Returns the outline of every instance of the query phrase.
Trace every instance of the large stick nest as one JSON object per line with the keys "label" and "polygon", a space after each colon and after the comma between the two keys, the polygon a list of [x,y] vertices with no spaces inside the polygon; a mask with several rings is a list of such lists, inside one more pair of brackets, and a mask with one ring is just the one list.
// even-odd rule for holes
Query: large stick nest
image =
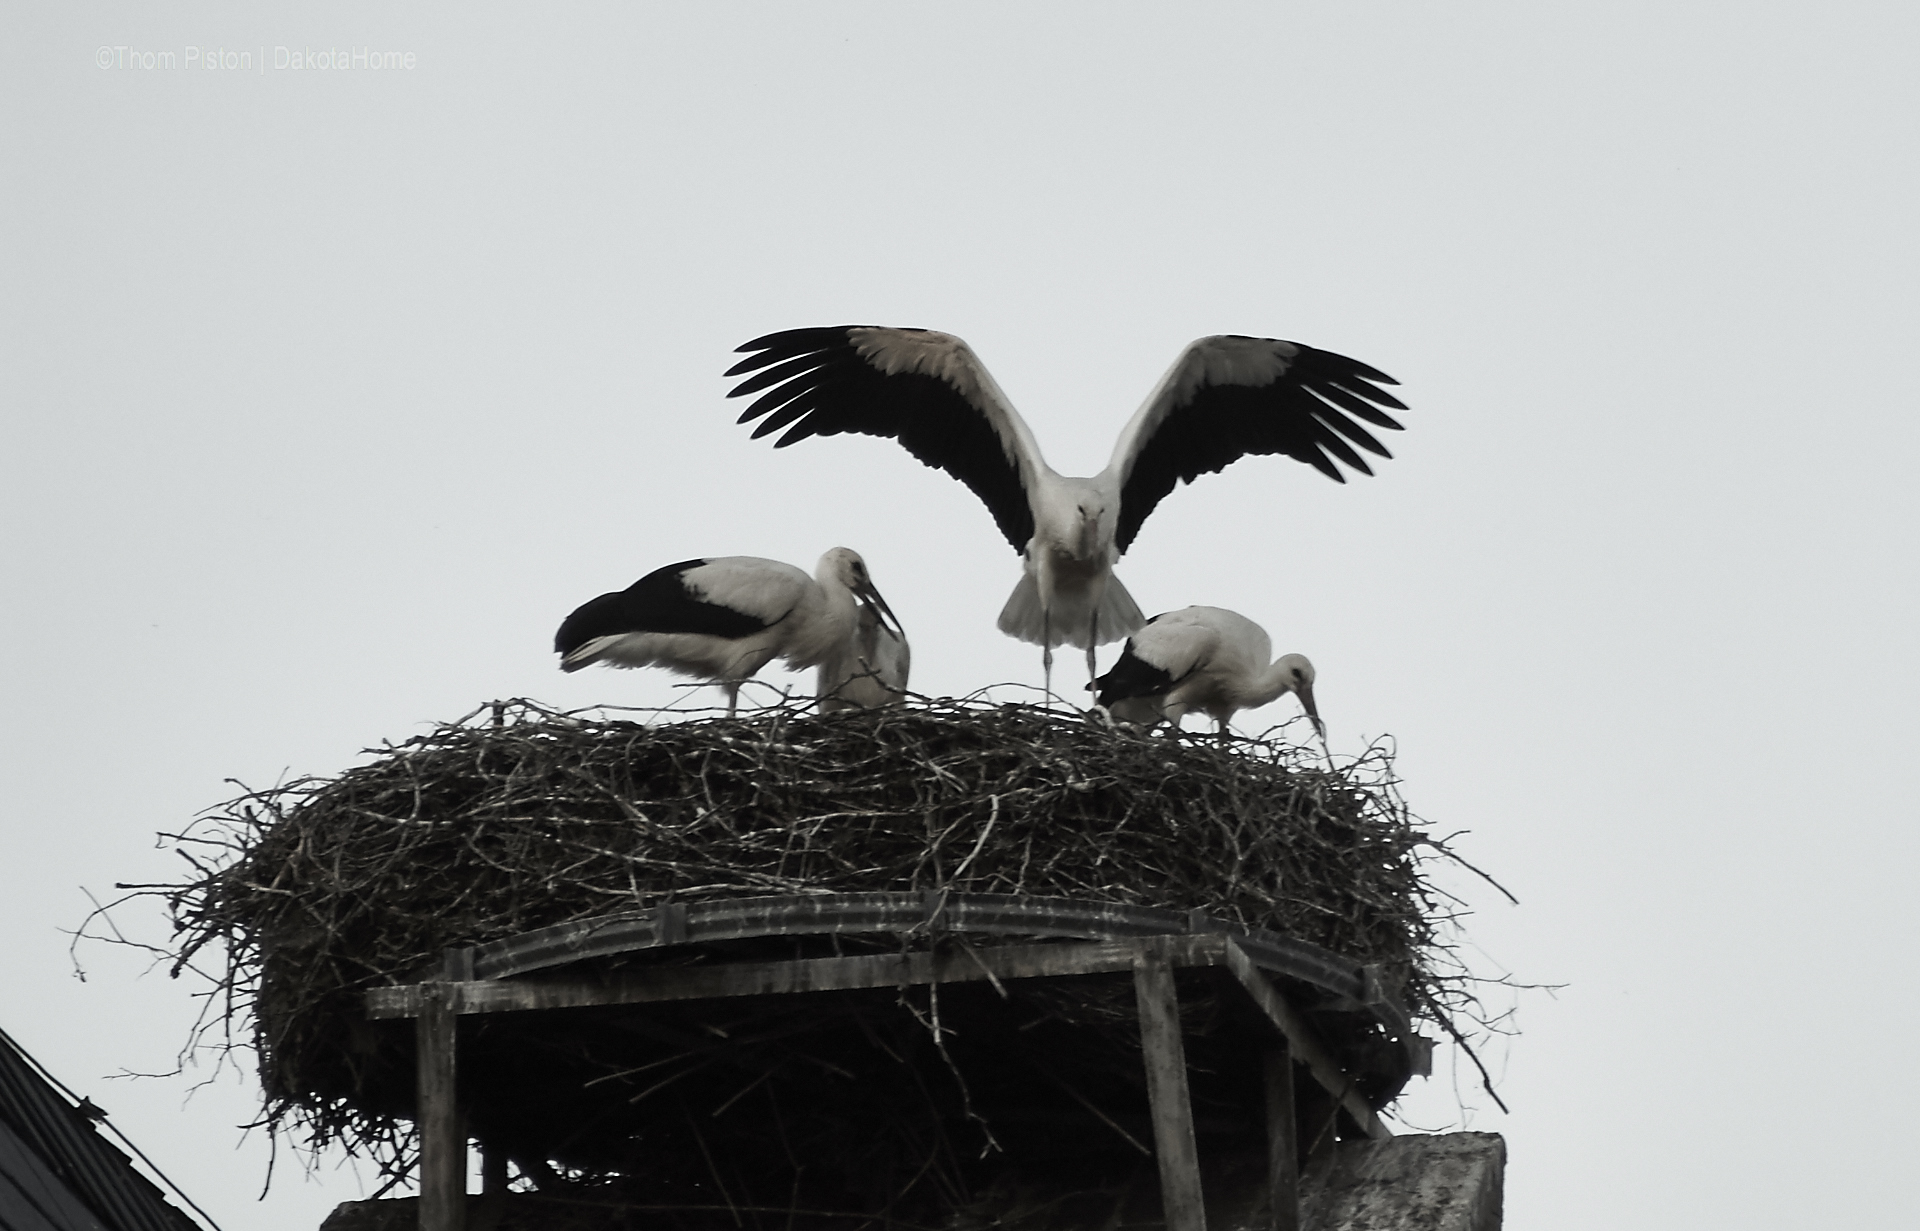
{"label": "large stick nest", "polygon": [[[410,981],[448,945],[481,943],[553,924],[674,901],[816,892],[933,890],[1054,896],[1207,911],[1215,917],[1305,940],[1386,972],[1389,989],[1416,1015],[1445,1026],[1467,995],[1436,960],[1445,900],[1423,878],[1424,861],[1441,848],[1412,826],[1381,748],[1338,770],[1291,741],[1123,732],[1046,709],[951,702],[823,715],[797,708],[662,724],[567,715],[516,700],[378,751],[361,767],[241,796],[177,837],[196,869],[183,884],[142,887],[165,897],[175,920],[175,970],[212,956],[213,1023],[230,1039],[251,1035],[265,1089],[267,1125],[316,1145],[337,1141],[399,1174],[411,1156],[411,1026],[366,1021],[362,994],[373,985]],[[527,1136],[512,1152],[524,1171],[552,1161],[579,1177],[632,1174],[620,1160],[645,1141],[650,1158],[673,1160],[644,1117],[662,1102],[650,1087],[692,1043],[740,1029],[655,1011],[648,1026],[613,1030],[639,1050],[622,1052],[585,1027],[597,1009],[533,1038],[489,1019],[462,1039],[482,1073],[490,1037],[513,1059],[497,1072],[550,1083],[546,1095],[488,1109],[473,1095],[476,1135]],[[841,1000],[821,1021],[855,1018],[869,1043],[897,1061],[914,1048],[928,1057],[925,1009],[892,994]],[[598,1146],[534,1129],[529,1103],[564,1104],[551,1085],[582,1085],[620,1094]],[[981,1121],[940,1032],[930,1036],[954,1082],[944,1095],[913,1079],[946,1119],[923,1133],[893,1122],[894,1143],[953,1137],[953,1124]],[[1053,986],[1034,989],[1036,1011],[1060,1023],[1129,1022],[1131,1002]],[[744,1085],[736,1054],[710,1091],[694,1080],[674,1088],[675,1107],[717,1107]],[[913,1010],[919,1044],[871,1016],[895,1004]],[[866,1061],[817,1045],[806,1057],[844,1074]],[[710,1172],[712,1123],[695,1116],[707,1135],[685,1167]],[[821,1108],[840,1095],[794,1088],[783,1097]],[[989,1114],[972,1146],[939,1148],[967,1157],[995,1131]],[[928,1173],[917,1154],[893,1167]],[[887,1117],[870,1107],[849,1113],[863,1122]],[[1076,1064],[1091,1052],[1063,1042]]]}

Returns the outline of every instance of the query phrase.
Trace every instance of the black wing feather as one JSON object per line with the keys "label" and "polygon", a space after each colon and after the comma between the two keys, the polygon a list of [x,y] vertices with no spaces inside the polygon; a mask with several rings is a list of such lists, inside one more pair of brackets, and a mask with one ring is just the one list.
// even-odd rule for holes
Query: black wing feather
{"label": "black wing feather", "polygon": [[624,590],[598,596],[575,610],[564,620],[555,637],[555,651],[564,655],[595,638],[636,632],[705,634],[728,639],[744,638],[771,626],[770,622],[732,608],[700,600],[688,591],[681,574],[708,563],[706,559],[694,559],[656,569]]}
{"label": "black wing feather", "polygon": [[1329,426],[1323,423],[1316,425],[1315,442],[1318,447],[1329,453],[1352,468],[1370,476],[1372,472],[1369,466],[1351,446]]}
{"label": "black wing feather", "polygon": [[1347,481],[1335,460],[1367,475],[1373,471],[1347,441],[1383,458],[1392,454],[1348,414],[1387,430],[1401,430],[1400,424],[1375,407],[1384,405],[1404,410],[1404,404],[1371,382],[1394,384],[1393,379],[1367,365],[1335,353],[1295,344],[1299,353],[1278,380],[1263,386],[1221,384],[1204,386],[1164,418],[1149,440],[1143,441],[1123,489],[1116,545],[1125,552],[1154,507],[1178,484],[1221,469],[1244,456],[1282,454],[1309,465],[1339,483]]}
{"label": "black wing feather", "polygon": [[1033,515],[1017,467],[990,422],[951,385],[937,376],[912,373],[885,374],[867,362],[853,344],[848,331],[861,325],[789,330],[765,335],[741,346],[740,352],[756,352],[727,370],[728,377],[756,373],[730,391],[729,396],[741,396],[772,387],[741,414],[739,423],[767,417],[752,433],[755,439],[787,427],[776,448],[810,437],[852,433],[895,439],[922,463],[958,478],[985,503],[1001,532],[1016,549],[1023,549],[1034,533]]}
{"label": "black wing feather", "polygon": [[[1129,639],[1120,656],[1109,670],[1094,681],[1099,689],[1096,699],[1097,705],[1109,708],[1118,701],[1141,697],[1164,697],[1179,683],[1166,669],[1154,665],[1134,654],[1133,641]],[[1147,622],[1152,623],[1161,617],[1157,615]]]}
{"label": "black wing feather", "polygon": [[[739,361],[723,375],[730,377],[757,370],[772,361],[826,349],[837,341],[845,341],[846,326],[816,327],[779,331],[758,337],[736,348],[736,353],[749,354],[748,358]],[[753,354],[749,352],[770,352],[766,354]]]}
{"label": "black wing feather", "polygon": [[1379,456],[1390,456],[1385,447],[1370,433],[1351,420],[1331,422],[1329,426],[1338,431],[1348,439]]}
{"label": "black wing feather", "polygon": [[[797,420],[809,414],[821,404],[824,397],[820,389],[803,389],[783,405],[767,414],[764,420],[755,426],[750,438],[758,439],[782,430]],[[783,398],[792,392],[789,387],[777,391]],[[790,441],[784,439],[776,443],[775,447],[782,447]]]}
{"label": "black wing feather", "polygon": [[[1315,388],[1315,392],[1341,408],[1369,422],[1392,430],[1399,429],[1401,425],[1353,392],[1332,382],[1327,382]],[[1391,399],[1395,408],[1406,409],[1397,399]],[[1378,393],[1383,399],[1389,395]]]}
{"label": "black wing feather", "polygon": [[779,384],[819,365],[816,356],[808,355],[769,367],[755,374],[732,390],[730,396],[743,396]]}

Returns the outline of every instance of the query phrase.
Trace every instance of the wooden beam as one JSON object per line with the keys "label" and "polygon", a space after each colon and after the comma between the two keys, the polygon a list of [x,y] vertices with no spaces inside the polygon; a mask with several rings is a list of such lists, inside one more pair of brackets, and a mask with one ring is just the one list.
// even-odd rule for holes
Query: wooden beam
{"label": "wooden beam", "polygon": [[478,981],[447,985],[419,984],[369,989],[366,997],[368,1016],[375,1019],[414,1017],[422,1013],[427,987],[446,986],[457,1014],[573,1008],[771,994],[800,993],[1132,971],[1136,952],[1144,944],[1176,966],[1210,966],[1222,961],[1226,943],[1220,936],[1174,936],[1144,941],[1008,946],[949,952],[894,954],[689,967],[658,967],[607,980]]}
{"label": "wooden beam", "polygon": [[417,1118],[420,1158],[419,1231],[465,1231],[465,1142],[459,1119],[457,1100],[457,1019],[452,998],[454,984],[426,984],[423,1009],[416,1021]]}
{"label": "wooden beam", "polygon": [[1370,1138],[1383,1139],[1392,1135],[1354,1087],[1353,1081],[1340,1067],[1302,1015],[1291,1006],[1239,946],[1230,940],[1225,942],[1224,964],[1264,1014],[1286,1040],[1295,1058],[1304,1063],[1313,1077],[1348,1113]]}
{"label": "wooden beam", "polygon": [[1300,1231],[1299,1161],[1292,1058],[1283,1038],[1263,1054],[1268,1154],[1268,1180],[1271,1210],[1270,1231]]}
{"label": "wooden beam", "polygon": [[1133,971],[1145,1068],[1167,1231],[1205,1231],[1206,1225],[1173,966],[1159,946],[1143,944],[1135,948]]}

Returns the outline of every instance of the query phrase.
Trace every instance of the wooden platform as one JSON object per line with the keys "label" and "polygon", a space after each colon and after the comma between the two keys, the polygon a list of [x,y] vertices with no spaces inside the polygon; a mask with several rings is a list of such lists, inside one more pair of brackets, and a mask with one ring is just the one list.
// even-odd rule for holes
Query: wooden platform
{"label": "wooden platform", "polygon": [[[439,968],[408,984],[374,989],[367,994],[368,1018],[416,1020],[423,1231],[464,1231],[466,1140],[460,1116],[458,1022],[461,1017],[965,984],[1004,986],[1015,981],[1128,975],[1133,986],[1161,1197],[1168,1231],[1205,1231],[1206,1216],[1175,973],[1213,970],[1266,1028],[1262,1062],[1272,1231],[1297,1231],[1300,1163],[1315,1143],[1300,1141],[1299,1126],[1344,1123],[1370,1139],[1388,1136],[1375,1110],[1410,1074],[1427,1070],[1430,1045],[1412,1033],[1405,1010],[1386,994],[1378,973],[1311,945],[1186,912],[1047,898],[988,895],[874,893],[740,899],[667,906],[572,923],[445,954]],[[754,938],[897,935],[900,951],[574,973],[585,963],[654,951],[687,953]],[[1355,1014],[1370,1022],[1394,1073],[1361,1072],[1343,1064],[1287,987],[1306,993],[1317,1012]],[[1330,1146],[1334,1135],[1323,1128],[1314,1138]],[[1296,1098],[1296,1073],[1307,1079]]]}

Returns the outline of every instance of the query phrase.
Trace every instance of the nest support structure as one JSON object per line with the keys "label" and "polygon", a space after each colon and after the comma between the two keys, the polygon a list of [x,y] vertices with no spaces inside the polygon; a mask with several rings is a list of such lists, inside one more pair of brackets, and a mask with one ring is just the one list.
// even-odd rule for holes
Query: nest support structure
{"label": "nest support structure", "polygon": [[1285,741],[1121,733],[1035,707],[951,703],[824,715],[797,710],[657,725],[563,714],[513,701],[376,752],[368,765],[242,797],[179,837],[196,870],[185,884],[135,887],[167,898],[176,923],[176,970],[216,952],[214,1024],[254,1036],[272,1128],[370,1155],[397,1181],[418,1173],[434,1231],[459,1226],[465,1141],[480,1142],[494,1192],[507,1185],[592,1215],[592,1224],[756,1228],[955,1225],[1036,1170],[1099,1185],[1154,1160],[1167,1219],[1198,1205],[1198,1161],[1254,1150],[1275,1193],[1318,1144],[1383,1131],[1376,1114],[1427,1061],[1418,1023],[1450,1025],[1469,991],[1436,969],[1445,904],[1421,871],[1440,846],[1412,827],[1382,751],[1336,772]]}
{"label": "nest support structure", "polygon": [[[603,1079],[616,1083],[590,1123],[534,1128],[549,1153],[554,1130],[647,1146],[649,1178],[573,1202],[666,1225],[852,1223],[1057,1225],[1063,1198],[1107,1199],[1101,1223],[1117,1226],[1140,1158],[1153,1159],[1161,1222],[1172,1231],[1205,1231],[1200,1142],[1219,1163],[1245,1162],[1250,1143],[1265,1146],[1260,1189],[1276,1231],[1298,1228],[1300,1166],[1342,1136],[1387,1136],[1376,1112],[1429,1056],[1375,976],[1312,946],[1188,914],[1034,898],[936,893],[759,899],[578,922],[488,946],[448,950],[434,979],[368,992],[370,1017],[414,1019],[423,1231],[459,1231],[465,1224],[465,1142],[471,1134],[490,1153],[496,1198],[510,1157],[527,1173],[529,1127],[514,1120],[539,1094],[521,1090],[525,1041],[461,1034],[460,1019],[639,1006],[681,1010],[629,1019],[663,1054]],[[877,953],[714,961],[718,941],[867,936],[888,925],[928,942]],[[717,1104],[683,1094],[637,1110],[678,1081],[711,1067],[737,1090]],[[1009,1218],[1008,1186],[1043,1176],[1053,1191],[1037,1217]],[[651,951],[674,962],[591,969],[591,960]],[[709,1144],[732,1113],[722,1150]]]}

